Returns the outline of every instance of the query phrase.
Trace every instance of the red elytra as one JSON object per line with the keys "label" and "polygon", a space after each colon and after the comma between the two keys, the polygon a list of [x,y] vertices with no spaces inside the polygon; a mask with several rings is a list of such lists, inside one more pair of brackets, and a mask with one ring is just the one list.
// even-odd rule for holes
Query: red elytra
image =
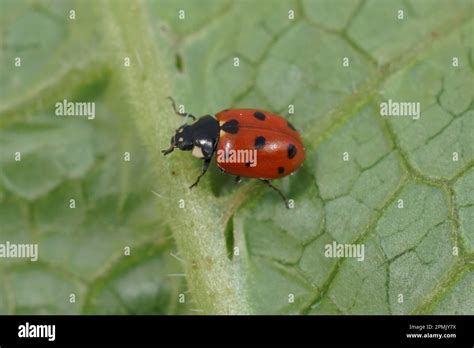
{"label": "red elytra", "polygon": [[[256,163],[235,163],[227,161],[219,161],[223,156],[216,157],[216,163],[224,172],[239,176],[266,179],[276,179],[289,175],[300,167],[305,157],[304,147],[299,134],[288,120],[272,112],[260,109],[232,109],[219,112],[215,115],[221,127],[219,140],[217,144],[216,151],[230,152],[230,150],[256,150]],[[237,132],[233,133],[222,130],[224,124],[235,119],[238,123]]]}

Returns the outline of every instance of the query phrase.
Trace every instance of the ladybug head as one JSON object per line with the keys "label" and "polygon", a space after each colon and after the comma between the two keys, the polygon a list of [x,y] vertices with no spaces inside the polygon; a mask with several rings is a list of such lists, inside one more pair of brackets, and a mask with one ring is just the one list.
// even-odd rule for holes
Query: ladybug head
{"label": "ladybug head", "polygon": [[210,115],[206,115],[199,118],[197,121],[190,125],[184,125],[177,129],[174,136],[171,139],[171,147],[161,152],[165,155],[171,153],[175,147],[183,151],[192,151],[192,155],[199,158],[204,158],[208,159],[212,157],[219,138],[220,128],[218,121]]}
{"label": "ladybug head", "polygon": [[183,151],[188,151],[192,150],[194,145],[193,142],[192,130],[190,125],[184,125],[176,130],[175,135],[171,137],[171,142],[170,140],[171,146],[167,149],[162,151],[163,154],[166,155],[172,152],[175,147]]}

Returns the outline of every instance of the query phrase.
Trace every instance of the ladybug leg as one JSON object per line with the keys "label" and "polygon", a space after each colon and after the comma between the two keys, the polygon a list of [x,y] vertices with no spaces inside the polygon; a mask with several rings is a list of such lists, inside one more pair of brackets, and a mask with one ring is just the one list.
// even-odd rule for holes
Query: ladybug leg
{"label": "ladybug leg", "polygon": [[240,183],[242,181],[241,176],[236,176],[235,178],[235,182],[238,183]]}
{"label": "ladybug leg", "polygon": [[270,180],[264,179],[259,179],[269,187],[276,191],[280,196],[283,200],[285,204],[286,207],[289,208],[288,203],[288,201],[285,195],[276,187],[271,184]]}
{"label": "ladybug leg", "polygon": [[196,120],[196,117],[194,115],[187,113],[182,113],[177,110],[176,105],[174,99],[170,96],[166,97],[171,101],[174,112],[178,115],[184,117],[188,117],[194,119],[192,120]]}
{"label": "ladybug leg", "polygon": [[211,158],[207,158],[203,160],[205,161],[204,162],[202,168],[201,173],[196,180],[189,188],[191,189],[196,186],[199,182],[201,178],[206,172],[208,168],[211,161]]}

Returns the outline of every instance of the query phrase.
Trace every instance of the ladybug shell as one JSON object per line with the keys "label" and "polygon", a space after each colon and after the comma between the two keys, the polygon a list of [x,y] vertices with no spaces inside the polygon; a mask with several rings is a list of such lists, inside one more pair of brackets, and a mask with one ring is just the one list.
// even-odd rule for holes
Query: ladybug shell
{"label": "ladybug shell", "polygon": [[[305,157],[304,148],[299,134],[286,119],[271,112],[259,109],[232,109],[222,111],[216,114],[221,130],[219,139],[216,149],[217,154],[216,161],[218,166],[225,172],[239,176],[266,179],[274,179],[286,176],[298,169],[303,162]],[[223,156],[219,156],[219,152],[231,150],[256,150],[256,163],[245,162],[231,163],[227,160],[222,160]]]}

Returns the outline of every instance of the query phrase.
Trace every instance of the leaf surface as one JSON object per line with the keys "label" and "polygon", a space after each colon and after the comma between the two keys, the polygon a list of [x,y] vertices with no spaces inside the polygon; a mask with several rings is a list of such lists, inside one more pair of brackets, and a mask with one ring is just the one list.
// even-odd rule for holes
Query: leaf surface
{"label": "leaf surface", "polygon": [[[474,177],[473,30],[472,1],[330,1],[226,1],[102,1],[91,7],[91,1],[1,2],[0,135],[0,242],[39,243],[40,260],[2,259],[0,263],[0,313],[255,313],[350,314],[473,313]],[[187,189],[199,173],[200,163],[177,151],[164,158],[160,153],[181,121],[174,115],[166,98],[171,95],[196,117],[232,107],[259,107],[283,114],[302,133],[308,158],[299,172],[276,183],[295,203],[294,209],[286,210],[276,194],[257,182],[246,180],[239,185],[213,167],[194,190]],[[95,120],[55,116],[55,104],[63,100],[96,102]],[[421,102],[421,118],[380,116],[380,102],[391,101]],[[325,257],[325,249],[333,243],[364,245],[364,259]],[[21,57],[22,67],[14,67],[15,57]],[[15,161],[15,152],[21,152],[21,161]],[[75,10],[75,20],[69,19],[71,9]],[[294,115],[289,115],[289,105],[294,105]],[[460,64],[453,67],[453,56]]]}

